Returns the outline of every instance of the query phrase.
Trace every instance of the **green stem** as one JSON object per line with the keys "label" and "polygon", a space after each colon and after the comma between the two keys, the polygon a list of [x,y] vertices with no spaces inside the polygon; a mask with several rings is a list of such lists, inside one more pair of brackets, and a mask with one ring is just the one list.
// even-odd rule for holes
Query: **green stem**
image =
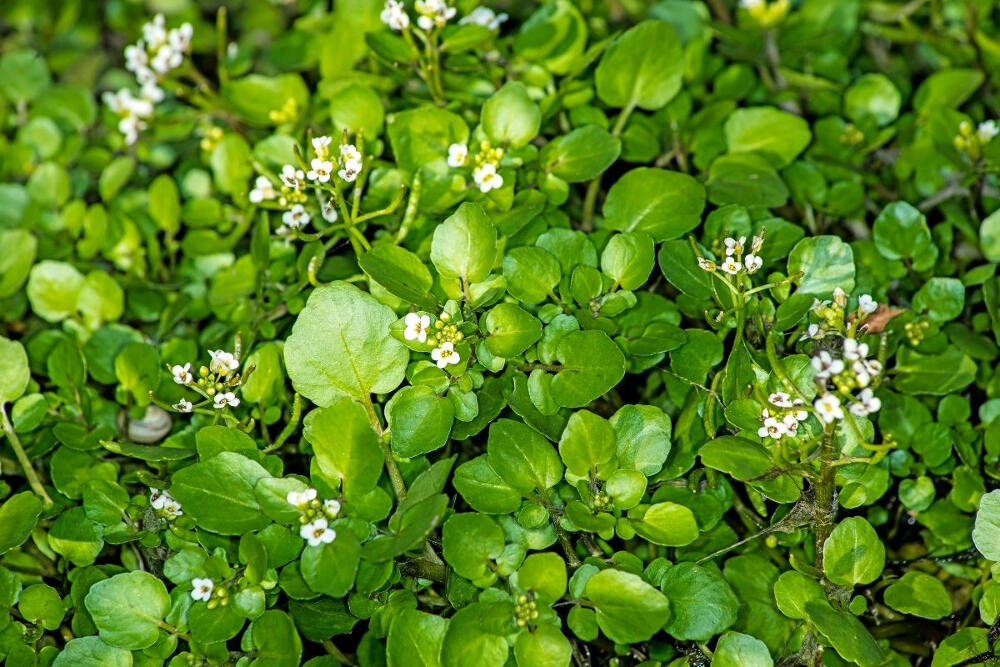
{"label": "green stem", "polygon": [[7,437],[8,441],[29,484],[33,491],[43,499],[44,506],[48,507],[54,504],[47,492],[25,451],[7,415],[5,403],[0,402],[0,425]]}
{"label": "green stem", "polygon": [[285,427],[281,432],[272,445],[266,448],[263,452],[266,453],[279,449],[291,435],[297,427],[300,419],[302,402],[300,396],[297,392],[294,396],[291,416]]}
{"label": "green stem", "polygon": [[778,359],[775,344],[778,334],[772,332],[766,336],[766,351],[768,359],[773,371],[788,391],[792,393],[798,398],[808,403],[806,398],[786,373],[780,360]]}
{"label": "green stem", "polygon": [[815,484],[814,506],[815,559],[817,571],[823,572],[823,547],[831,532],[834,518],[834,509],[833,505],[836,488],[836,467],[834,463],[835,455],[834,436],[834,427],[832,423],[826,426],[820,446],[820,469]]}
{"label": "green stem", "polygon": [[397,501],[401,501],[406,496],[407,490],[397,463],[389,446],[387,432],[383,430],[381,423],[369,397],[364,402],[364,406],[369,418],[372,429],[377,435],[382,448],[386,466]]}

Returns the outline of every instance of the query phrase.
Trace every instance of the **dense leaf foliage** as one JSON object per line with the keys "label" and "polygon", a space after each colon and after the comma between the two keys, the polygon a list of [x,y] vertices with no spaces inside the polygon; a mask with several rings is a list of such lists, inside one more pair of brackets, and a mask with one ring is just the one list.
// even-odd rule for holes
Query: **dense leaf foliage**
{"label": "dense leaf foliage", "polygon": [[1000,41],[1000,7],[992,0],[661,0],[510,2],[480,8],[475,0],[34,1],[8,0],[0,6],[0,661],[12,666],[107,667],[177,665],[425,667],[959,665],[991,662],[1000,633],[1000,288]]}

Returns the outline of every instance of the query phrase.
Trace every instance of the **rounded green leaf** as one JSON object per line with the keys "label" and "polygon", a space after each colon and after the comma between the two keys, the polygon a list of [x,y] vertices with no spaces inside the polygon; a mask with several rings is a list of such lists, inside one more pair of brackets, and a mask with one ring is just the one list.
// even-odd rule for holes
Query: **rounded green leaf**
{"label": "rounded green leaf", "polygon": [[262,512],[254,491],[257,482],[272,475],[257,463],[242,455],[234,452],[222,452],[205,461],[193,464],[176,472],[173,476],[170,492],[181,504],[185,513],[194,518],[203,529],[224,535],[237,535],[262,528],[270,522],[267,516]]}
{"label": "rounded green leaf", "polygon": [[86,636],[69,640],[51,665],[55,667],[131,667],[133,663],[132,654],[127,650],[109,645],[96,636]]}
{"label": "rounded green leaf", "polygon": [[673,27],[668,22],[647,20],[631,28],[624,33],[607,48],[596,70],[594,79],[598,96],[608,106],[624,108],[638,107],[650,110],[658,109],[666,105],[680,90],[683,71],[683,61],[681,44]]}
{"label": "rounded green leaf", "polygon": [[625,358],[620,348],[603,332],[598,330],[572,331],[562,337],[556,349],[556,356],[559,366],[550,386],[551,395],[558,405],[565,407],[583,407],[611,389],[625,376]]}
{"label": "rounded green leaf", "polygon": [[671,604],[661,592],[635,574],[608,568],[595,574],[587,581],[583,595],[592,602],[597,615],[597,622],[602,632],[612,641],[623,644],[647,641],[671,620]]}
{"label": "rounded green leaf", "polygon": [[885,590],[884,597],[886,604],[892,608],[903,613],[934,620],[944,618],[952,613],[952,605],[950,597],[942,581],[936,577],[917,571],[910,571],[894,582]]}
{"label": "rounded green leaf", "polygon": [[520,82],[512,81],[507,83],[484,103],[482,109],[482,127],[489,139],[496,145],[519,148],[530,142],[538,133],[542,118],[540,109],[530,98],[524,85]]}
{"label": "rounded green leaf", "polygon": [[160,631],[159,626],[170,607],[170,599],[164,583],[148,572],[135,571],[116,575],[93,584],[85,598],[86,608],[98,630],[101,640],[112,646],[132,650],[138,650],[150,647],[158,640]]}
{"label": "rounded green leaf", "polygon": [[496,230],[479,205],[465,202],[449,217],[434,230],[431,246],[431,260],[441,275],[447,278],[459,278],[468,282],[480,282],[488,276],[496,258],[497,245]]}
{"label": "rounded green leaf", "polygon": [[30,381],[30,371],[26,351],[21,343],[0,336],[0,407],[17,399],[23,395]]}
{"label": "rounded green leaf", "polygon": [[740,607],[740,601],[718,569],[711,565],[702,566],[688,562],[682,562],[667,570],[661,583],[661,588],[669,598],[672,614],[663,628],[676,639],[706,641],[735,623]]}
{"label": "rounded green leaf", "polygon": [[804,294],[829,295],[838,287],[849,293],[853,290],[855,282],[855,269],[853,253],[851,247],[836,236],[817,236],[803,239],[794,246],[789,255],[787,267],[789,275],[800,274],[798,291]]}
{"label": "rounded green leaf", "polygon": [[454,408],[452,402],[446,398],[439,396],[428,386],[411,386],[398,391],[386,405],[386,416],[390,429],[392,450],[403,458],[409,458],[436,450],[446,444],[454,419]]}
{"label": "rounded green leaf", "polygon": [[643,231],[657,242],[678,238],[695,228],[700,223],[705,204],[705,187],[691,176],[677,172],[654,168],[640,167],[628,172],[612,185],[607,194],[603,208],[606,227],[621,231]]}
{"label": "rounded green leaf", "polygon": [[808,124],[802,117],[771,107],[748,107],[735,110],[727,119],[724,126],[726,144],[730,153],[755,152],[767,158],[775,167],[782,168],[791,163],[808,145],[813,137]]}
{"label": "rounded green leaf", "polygon": [[881,573],[885,565],[885,548],[871,524],[862,517],[851,517],[839,523],[833,530],[823,545],[823,569],[828,579],[837,584],[850,587],[860,584],[868,584],[875,580]]}

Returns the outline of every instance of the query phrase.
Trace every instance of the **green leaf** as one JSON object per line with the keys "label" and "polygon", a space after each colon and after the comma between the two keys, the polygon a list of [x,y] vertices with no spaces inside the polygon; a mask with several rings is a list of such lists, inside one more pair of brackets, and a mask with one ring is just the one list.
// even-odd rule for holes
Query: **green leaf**
{"label": "green leaf", "polygon": [[904,347],[900,348],[897,354],[893,386],[897,391],[914,394],[944,395],[962,390],[976,379],[976,363],[956,346],[948,346],[942,353],[925,355]]}
{"label": "green leaf", "polygon": [[500,419],[491,425],[487,445],[487,455],[489,464],[505,482],[522,494],[527,495],[537,490],[545,491],[559,482],[563,475],[563,467],[556,450],[541,434],[523,423],[509,419]]}
{"label": "green leaf", "polygon": [[580,410],[571,415],[559,441],[559,454],[569,472],[579,477],[585,477],[599,466],[611,460],[615,453],[615,432],[608,421],[587,410]]}
{"label": "green leaf", "polygon": [[35,526],[42,509],[42,503],[36,495],[26,491],[10,496],[0,506],[0,556],[19,546],[27,540]]}
{"label": "green leaf", "polygon": [[690,544],[699,538],[699,532],[698,525],[693,512],[688,507],[671,502],[662,502],[651,505],[642,515],[641,521],[633,520],[632,524],[637,534],[654,544],[666,546],[684,546]]}
{"label": "green leaf", "polygon": [[38,97],[51,83],[51,75],[45,59],[35,51],[28,49],[7,51],[0,59],[0,90],[7,99],[16,102],[28,102]]}
{"label": "green leaf", "polygon": [[678,238],[697,227],[705,206],[705,189],[703,185],[687,174],[655,168],[640,167],[629,171],[611,186],[604,201],[603,211],[606,226],[611,229],[628,232],[639,231],[647,233],[657,242]]}
{"label": "green leaf", "polygon": [[724,128],[727,146],[730,153],[755,152],[767,158],[776,168],[783,168],[792,162],[809,144],[812,138],[808,123],[802,117],[771,107],[747,107],[735,110],[727,119]]}
{"label": "green leaf", "polygon": [[0,229],[0,247],[5,248],[5,252],[0,256],[0,299],[5,299],[13,295],[22,288],[36,257],[38,244],[35,236],[26,230],[18,229]]}
{"label": "green leaf", "polygon": [[582,407],[609,391],[625,376],[625,358],[620,348],[603,332],[598,330],[572,331],[562,337],[556,349],[556,358],[560,365],[550,385],[551,395],[558,405],[571,408]]}
{"label": "green leaf", "polygon": [[34,265],[30,272],[26,292],[33,311],[40,317],[50,322],[60,322],[75,313],[78,295],[83,286],[84,277],[76,268],[67,263],[49,260],[45,260]]}
{"label": "green leaf", "polygon": [[31,379],[27,355],[23,346],[20,342],[11,340],[0,336],[0,407],[7,403],[13,402],[23,395]]}
{"label": "green leaf", "polygon": [[944,618],[952,613],[952,605],[950,597],[942,581],[936,577],[917,571],[910,571],[894,582],[885,590],[884,597],[886,604],[892,608],[903,613],[934,620]]}
{"label": "green leaf", "polygon": [[595,574],[587,581],[583,595],[592,602],[596,611],[598,624],[603,633],[614,642],[624,644],[647,641],[671,620],[671,605],[666,596],[635,574],[613,569],[606,569]]}
{"label": "green leaf", "polygon": [[255,651],[255,659],[250,664],[254,667],[296,667],[301,664],[302,652],[302,641],[292,620],[285,612],[273,609],[267,611],[251,625],[249,631]]}
{"label": "green leaf", "polygon": [[788,188],[771,163],[766,158],[755,153],[733,153],[719,157],[711,163],[707,184],[708,197],[711,202],[720,206],[731,204],[737,204],[749,207],[762,207],[775,208],[784,205],[789,196]]}
{"label": "green leaf", "polygon": [[680,90],[683,71],[682,46],[672,26],[667,22],[650,20],[642,22],[626,31],[607,48],[595,72],[595,83],[598,96],[608,106],[623,108],[639,107],[650,110],[658,109],[666,105]]}
{"label": "green leaf", "polygon": [[638,471],[650,477],[660,471],[671,450],[671,419],[658,407],[639,404],[623,405],[610,419],[616,437],[618,462],[621,468]]}
{"label": "green leaf", "polygon": [[364,409],[357,403],[347,398],[334,399],[327,407],[314,410],[307,415],[304,421],[303,434],[313,447],[316,463],[331,485],[342,484],[346,496],[359,497],[371,491],[376,485],[381,473],[384,462],[383,453]]}
{"label": "green leaf", "polygon": [[722,632],[735,623],[741,602],[716,567],[710,565],[702,566],[688,562],[682,562],[667,570],[661,583],[661,588],[669,599],[672,614],[664,625],[664,629],[675,638],[685,640],[707,641],[713,636]]}
{"label": "green leaf", "polygon": [[836,236],[818,236],[806,238],[797,243],[789,254],[787,266],[789,276],[801,272],[802,276],[798,280],[798,292],[803,294],[828,295],[838,287],[849,293],[853,290],[855,282],[855,269],[853,253],[851,247]]}
{"label": "green leaf", "polygon": [[388,667],[441,667],[440,657],[445,635],[449,626],[449,619],[413,609],[404,609],[393,619],[386,641],[386,656]]}
{"label": "green leaf", "polygon": [[431,260],[441,275],[446,278],[459,278],[470,283],[482,281],[488,276],[496,258],[497,245],[495,228],[478,204],[465,203],[434,230],[431,246]]}
{"label": "green leaf", "polygon": [[482,106],[481,121],[483,130],[494,145],[504,146],[516,149],[526,145],[538,134],[542,118],[541,111],[528,95],[527,88],[520,82],[510,81],[488,99]]}
{"label": "green leaf", "polygon": [[490,572],[488,564],[501,556],[505,545],[504,533],[494,520],[487,516],[475,513],[458,513],[449,518],[445,523],[442,530],[442,552],[447,563],[460,575],[473,581],[483,578]]}
{"label": "green leaf", "polygon": [[158,640],[160,631],[159,627],[170,607],[170,598],[162,581],[147,572],[135,571],[116,575],[94,584],[85,597],[86,608],[98,630],[101,640],[111,646],[132,650],[138,650],[150,647]]}
{"label": "green leaf", "polygon": [[1000,490],[995,490],[985,494],[981,497],[972,533],[972,540],[976,547],[984,557],[992,561],[1000,561]]}
{"label": "green leaf", "polygon": [[894,260],[917,257],[926,251],[932,243],[931,233],[923,213],[905,201],[891,203],[885,207],[875,220],[872,231],[874,242],[881,255],[887,259]]}
{"label": "green leaf", "polygon": [[171,235],[176,235],[180,227],[180,215],[181,209],[179,192],[176,183],[168,174],[161,174],[151,181],[148,191],[149,201],[149,213],[161,229]]}
{"label": "green leaf", "polygon": [[514,648],[514,654],[518,667],[565,667],[569,665],[572,658],[572,648],[570,642],[557,628],[550,625],[538,625],[533,629],[520,633],[515,641]]}
{"label": "green leaf", "polygon": [[871,524],[862,517],[850,517],[837,524],[823,545],[823,569],[829,580],[837,584],[849,587],[873,582],[881,573],[885,565],[885,548]]}
{"label": "green leaf", "polygon": [[109,645],[96,636],[87,636],[73,639],[66,643],[62,650],[52,663],[52,667],[131,667],[133,663],[132,654],[127,650]]}
{"label": "green leaf", "polygon": [[335,523],[336,538],[332,542],[314,546],[306,546],[303,550],[301,560],[301,571],[303,578],[312,590],[336,598],[345,597],[353,587],[360,560],[361,545],[357,537],[347,525],[339,525]]}
{"label": "green leaf", "polygon": [[511,357],[521,354],[542,337],[542,324],[538,319],[514,303],[500,303],[485,314],[483,325],[486,336],[484,344],[490,354],[500,357]]}
{"label": "green leaf", "polygon": [[870,73],[857,77],[844,93],[844,110],[847,117],[858,123],[864,123],[871,120],[881,127],[895,121],[899,114],[902,97],[898,89],[888,77],[880,73]]}
{"label": "green leaf", "polygon": [[404,345],[389,335],[389,328],[396,320],[395,314],[370,295],[347,283],[337,282],[315,289],[310,295],[305,307],[299,314],[285,343],[284,357],[289,376],[297,392],[321,406],[329,406],[339,398],[346,396],[365,404],[369,403],[371,393],[389,393],[402,382],[409,356]]}
{"label": "green leaf", "polygon": [[529,592],[537,599],[550,604],[559,600],[566,593],[567,577],[565,561],[555,553],[545,552],[532,554],[526,557],[516,574],[511,580],[518,590]]}
{"label": "green leaf", "polygon": [[616,161],[621,151],[621,141],[602,127],[595,125],[584,125],[556,138],[544,146],[540,152],[539,161],[542,167],[562,180],[572,183],[588,181],[600,175]]}
{"label": "green leaf", "polygon": [[398,298],[426,307],[434,307],[435,301],[429,293],[434,281],[429,270],[417,256],[404,248],[394,245],[378,245],[359,257],[358,262],[361,268],[376,282]]}
{"label": "green leaf", "polygon": [[628,232],[611,236],[601,256],[601,267],[604,273],[609,276],[624,290],[634,290],[642,286],[647,281],[655,263],[655,252],[652,238],[644,232]]}
{"label": "green leaf", "polygon": [[222,452],[205,461],[191,465],[174,473],[170,490],[171,495],[181,503],[184,512],[196,520],[201,528],[223,535],[238,535],[265,527],[270,521],[262,512],[254,491],[257,481],[272,476],[263,467],[245,456],[232,452]]}
{"label": "green leaf", "polygon": [[509,652],[506,636],[514,632],[513,613],[513,605],[507,602],[477,602],[460,609],[451,619],[442,645],[441,662],[444,667],[466,667],[471,664],[480,667],[503,667],[507,661]]}
{"label": "green leaf", "polygon": [[976,69],[959,69],[942,69],[933,73],[925,79],[917,90],[913,102],[915,108],[922,114],[926,114],[938,107],[956,108],[962,105],[982,84],[985,78],[983,73]]}
{"label": "green leaf", "polygon": [[881,649],[875,640],[861,622],[850,613],[834,610],[826,600],[812,600],[805,603],[807,618],[830,643],[843,658],[860,666],[880,664],[884,657]]}
{"label": "green leaf", "polygon": [[521,503],[521,493],[506,482],[490,465],[485,454],[464,463],[457,468],[453,480],[453,484],[464,500],[476,511],[488,514],[507,514],[517,509]]}
{"label": "green leaf", "polygon": [[445,445],[454,421],[454,408],[452,402],[446,398],[437,395],[429,386],[411,386],[398,391],[386,405],[386,415],[391,435],[390,443],[393,451],[403,458],[410,458],[436,450]]}
{"label": "green leaf", "polygon": [[712,656],[712,667],[772,667],[774,663],[765,643],[752,636],[736,632],[728,631],[721,635]]}
{"label": "green leaf", "polygon": [[965,301],[965,288],[960,279],[954,278],[933,277],[924,284],[913,296],[913,307],[915,311],[925,313],[931,321],[940,324],[959,317],[964,309]]}

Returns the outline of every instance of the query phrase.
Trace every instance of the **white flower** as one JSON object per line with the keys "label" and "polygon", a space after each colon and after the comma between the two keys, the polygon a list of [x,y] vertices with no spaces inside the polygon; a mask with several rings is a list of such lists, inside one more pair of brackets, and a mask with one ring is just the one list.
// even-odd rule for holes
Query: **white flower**
{"label": "white flower", "polygon": [[327,519],[323,518],[317,518],[311,522],[303,525],[300,529],[300,536],[308,542],[309,546],[317,546],[333,542],[336,537],[336,533],[333,529],[329,528]]}
{"label": "white flower", "polygon": [[881,400],[875,396],[873,392],[869,387],[861,391],[858,396],[858,400],[850,405],[849,409],[852,414],[859,416],[866,416],[878,411],[881,407]]}
{"label": "white flower", "polygon": [[787,414],[782,419],[782,423],[786,429],[788,434],[796,435],[799,425],[799,420],[797,420],[793,414]]}
{"label": "white flower", "polygon": [[444,27],[450,19],[454,17],[456,13],[456,9],[447,5],[446,0],[416,0],[415,4],[415,8],[420,15],[417,21],[422,30],[429,31],[436,27]]}
{"label": "white flower", "polygon": [[156,53],[150,61],[150,66],[157,74],[166,74],[181,65],[183,61],[183,54],[167,45],[163,45]]}
{"label": "white flower", "polygon": [[188,413],[192,412],[193,408],[193,404],[185,399],[182,399],[176,403],[171,406],[179,412],[184,413]]}
{"label": "white flower", "polygon": [[483,6],[478,6],[467,15],[458,21],[459,25],[470,24],[477,24],[485,27],[491,30],[496,30],[502,23],[507,21],[509,17],[506,13],[497,14],[490,8]]}
{"label": "white flower", "polygon": [[169,517],[176,517],[183,514],[182,507],[167,491],[151,488],[150,491],[150,503],[152,508],[161,512]]}
{"label": "white flower", "polygon": [[409,25],[410,21],[402,2],[398,0],[386,0],[384,8],[380,15],[380,20],[394,31],[404,31]]}
{"label": "white flower", "polygon": [[721,265],[722,270],[731,275],[737,275],[741,270],[743,265],[732,256],[727,256]]}
{"label": "white flower", "polygon": [[239,369],[239,362],[233,353],[222,350],[210,350],[209,353],[211,357],[210,369],[213,373],[222,374],[228,374]]}
{"label": "white flower", "polygon": [[744,258],[744,263],[748,273],[752,274],[761,268],[763,261],[760,256],[752,254],[747,254]]}
{"label": "white flower", "polygon": [[214,583],[212,579],[208,578],[194,578],[191,582],[193,589],[190,594],[192,599],[196,601],[204,601],[206,602],[210,600],[214,589]]}
{"label": "white flower", "polygon": [[788,429],[784,423],[776,418],[772,417],[768,417],[764,421],[763,425],[758,429],[758,436],[762,438],[766,437],[770,437],[774,439],[779,439],[788,433]]}
{"label": "white flower", "polygon": [[289,227],[295,229],[301,229],[310,222],[311,217],[302,204],[294,204],[290,210],[283,213],[282,218],[283,223]]}
{"label": "white flower", "polygon": [[329,147],[332,141],[331,137],[327,136],[320,136],[312,138],[312,147],[318,157],[325,159],[329,153]]}
{"label": "white flower", "polygon": [[788,408],[792,407],[791,397],[788,393],[780,391],[772,393],[768,396],[768,401],[773,405],[779,407]]}
{"label": "white flower", "polygon": [[128,71],[135,72],[148,67],[149,60],[145,45],[141,39],[136,44],[127,46],[124,50],[125,66]]}
{"label": "white flower", "polygon": [[817,323],[813,323],[808,326],[806,332],[803,333],[801,340],[810,339],[817,340],[824,337],[824,332]]}
{"label": "white flower", "polygon": [[468,148],[466,144],[458,143],[454,143],[449,146],[448,153],[447,163],[449,167],[456,168],[462,167],[466,165],[468,160]]}
{"label": "white flower", "polygon": [[862,294],[859,299],[858,305],[862,315],[868,315],[874,312],[878,307],[878,303],[868,294]]}
{"label": "white flower", "polygon": [[330,517],[334,517],[338,516],[341,510],[341,504],[338,500],[334,499],[328,499],[323,502],[323,506],[324,510]]}
{"label": "white flower", "polygon": [[458,364],[460,361],[460,355],[455,351],[453,343],[445,341],[431,351],[431,358],[436,362],[438,367],[443,369],[450,364]]}
{"label": "white flower", "polygon": [[845,291],[840,287],[836,287],[832,294],[834,303],[842,307],[846,306],[847,300],[847,295]]}
{"label": "white flower", "polygon": [[340,179],[349,183],[355,181],[362,168],[362,163],[358,160],[345,160],[342,168],[337,172]]}
{"label": "white flower", "polygon": [[491,190],[503,187],[503,178],[497,171],[495,165],[487,163],[476,168],[473,173],[474,181],[479,187],[482,193],[487,193]]}
{"label": "white flower", "polygon": [[329,181],[333,166],[332,162],[318,158],[313,158],[310,163],[311,169],[306,173],[306,177],[310,180],[317,181],[324,183]]}
{"label": "white flower", "polygon": [[214,407],[218,409],[224,408],[227,406],[237,407],[240,403],[240,399],[236,397],[233,392],[219,392],[214,397]]}
{"label": "white flower", "polygon": [[840,359],[833,359],[829,352],[822,351],[817,355],[811,358],[811,364],[815,372],[815,378],[818,380],[825,380],[834,375],[841,373],[844,369],[844,362]]}
{"label": "white flower", "polygon": [[177,28],[168,32],[168,42],[175,51],[186,52],[190,49],[191,40],[193,36],[193,26],[186,22]]}
{"label": "white flower", "polygon": [[271,181],[265,176],[258,176],[255,182],[255,187],[249,193],[249,200],[253,203],[260,203],[263,201],[276,199],[278,195]]}
{"label": "white flower", "polygon": [[158,86],[156,82],[146,82],[141,85],[140,94],[140,98],[154,105],[164,100],[164,91]]}
{"label": "white flower", "polygon": [[1000,126],[995,120],[988,120],[979,124],[977,128],[977,135],[980,142],[984,144],[990,142],[998,134],[1000,134]]}
{"label": "white flower", "polygon": [[181,504],[171,497],[162,507],[162,512],[169,518],[174,518],[183,515]]}
{"label": "white flower", "polygon": [[143,38],[151,50],[155,50],[161,47],[167,40],[167,31],[165,27],[165,17],[161,14],[157,14],[151,21],[143,25],[141,29],[142,30]]}
{"label": "white flower", "polygon": [[334,199],[330,198],[321,205],[321,214],[324,220],[331,223],[336,222],[339,216],[336,207]]}
{"label": "white flower", "polygon": [[[791,412],[790,416],[794,417],[795,420],[799,421],[803,421],[807,419],[808,415],[807,411],[802,409]],[[804,400],[799,398],[795,398],[791,406],[796,407],[805,406],[806,404]]]}
{"label": "white flower", "polygon": [[288,503],[298,508],[303,508],[318,497],[316,489],[308,488],[301,492],[292,491],[287,494],[286,499]]}
{"label": "white flower", "polygon": [[751,243],[751,253],[755,254],[759,253],[762,247],[764,240],[764,230],[762,227],[760,234],[753,237]]}
{"label": "white flower", "polygon": [[193,376],[190,371],[191,363],[187,363],[182,366],[180,365],[174,365],[171,369],[175,383],[183,385],[190,384],[193,380]]}
{"label": "white flower", "polygon": [[738,240],[731,237],[724,238],[724,244],[726,248],[726,255],[742,254],[746,238],[745,236],[741,236]]}
{"label": "white flower", "polygon": [[282,183],[287,187],[294,190],[301,189],[304,185],[305,174],[302,169],[297,169],[292,165],[284,165],[280,177]]}
{"label": "white flower", "polygon": [[142,130],[146,129],[147,124],[138,117],[134,115],[130,115],[122,118],[119,122],[118,129],[124,136],[127,145],[132,145],[136,143],[139,135]]}
{"label": "white flower", "polygon": [[359,171],[362,160],[362,155],[356,146],[352,144],[340,144],[340,155],[342,163],[355,162],[359,165]]}
{"label": "white flower", "polygon": [[700,257],[696,260],[698,261],[699,268],[706,271],[713,272],[718,268],[716,264],[712,261],[705,258]]}
{"label": "white flower", "polygon": [[864,360],[867,356],[869,349],[867,344],[863,343],[859,343],[857,339],[851,338],[845,338],[843,344],[843,357],[850,361],[855,361]]}
{"label": "white flower", "polygon": [[404,336],[406,340],[416,340],[421,343],[425,343],[427,338],[427,331],[430,327],[430,317],[426,315],[421,315],[417,313],[408,313],[403,320],[406,327],[404,331]]}
{"label": "white flower", "polygon": [[765,0],[740,0],[739,4],[741,8],[748,9],[756,8],[765,4]]}
{"label": "white flower", "polygon": [[828,393],[817,399],[814,403],[814,407],[822,420],[826,423],[831,423],[838,419],[843,419],[843,412],[841,408],[840,400],[833,394]]}
{"label": "white flower", "polygon": [[854,373],[857,384],[861,387],[867,387],[870,383],[873,375],[869,373],[865,360],[854,361],[851,368]]}

